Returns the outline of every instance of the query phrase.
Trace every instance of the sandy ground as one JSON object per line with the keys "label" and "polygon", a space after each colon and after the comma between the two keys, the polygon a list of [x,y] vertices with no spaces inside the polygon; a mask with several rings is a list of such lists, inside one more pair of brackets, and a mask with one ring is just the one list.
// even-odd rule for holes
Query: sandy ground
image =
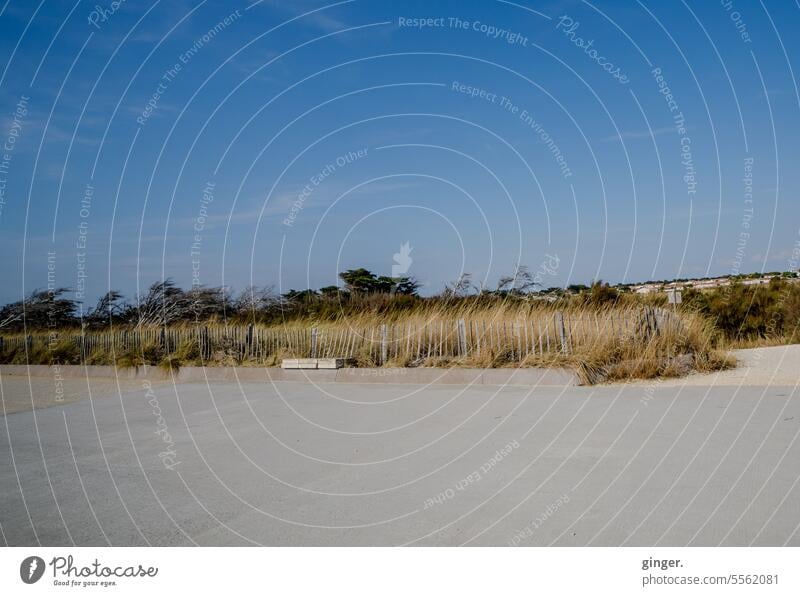
{"label": "sandy ground", "polygon": [[[169,545],[663,545],[800,545],[800,391],[778,385],[539,387],[444,386],[229,382],[166,384],[119,393],[115,383],[92,384],[93,399],[0,416],[0,543],[14,546]],[[2,380],[5,401],[31,402],[25,377]],[[50,403],[48,378],[34,383],[34,402]],[[80,386],[70,384],[68,395],[80,397]]]}
{"label": "sandy ground", "polygon": [[[0,413],[11,414],[18,412],[65,405],[86,399],[99,399],[143,391],[142,379],[82,378],[59,378],[55,372],[49,377],[0,375]],[[693,374],[685,378],[629,381],[627,385],[640,386],[656,385],[666,387],[695,386],[795,386],[800,384],[800,345],[791,345],[732,351],[738,362],[737,368],[710,374]],[[151,384],[155,386],[171,383],[163,379],[152,379]]]}
{"label": "sandy ground", "polygon": [[[682,378],[657,380],[659,386],[768,386],[772,385],[793,386],[800,384],[800,345],[788,345],[771,347],[737,350],[731,352],[737,359],[737,368],[710,374],[695,374]],[[642,380],[629,383],[635,385],[646,385],[654,382]]]}
{"label": "sandy ground", "polygon": [[[11,414],[19,412],[65,405],[88,399],[105,399],[113,396],[142,390],[142,380],[103,378],[69,378],[59,379],[55,373],[49,377],[29,377],[13,375],[0,376],[0,413]],[[153,385],[162,384],[166,381],[153,381]]]}

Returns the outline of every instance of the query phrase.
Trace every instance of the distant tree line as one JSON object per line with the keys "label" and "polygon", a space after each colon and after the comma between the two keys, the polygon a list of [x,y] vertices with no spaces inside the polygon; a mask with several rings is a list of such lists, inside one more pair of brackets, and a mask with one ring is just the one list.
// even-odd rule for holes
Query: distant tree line
{"label": "distant tree line", "polygon": [[[567,305],[611,306],[618,303],[667,306],[664,293],[642,295],[634,294],[599,280],[589,285],[573,284],[563,288],[541,288],[536,278],[524,267],[517,267],[513,275],[501,277],[494,288],[474,284],[470,275],[465,273],[449,284],[437,295],[426,297],[419,296],[420,283],[413,278],[379,276],[364,268],[350,269],[339,274],[342,285],[277,293],[273,287],[249,287],[236,294],[222,287],[194,287],[185,291],[169,279],[154,283],[141,295],[129,301],[118,291],[110,291],[100,298],[94,307],[87,309],[69,297],[69,288],[36,290],[25,299],[0,307],[0,333],[18,333],[24,329],[33,330],[78,327],[96,329],[111,326],[160,326],[211,321],[272,324],[294,320],[330,321],[351,315],[368,312],[388,316],[422,306],[481,306],[500,300],[523,301],[560,301]],[[767,285],[745,285],[735,280],[731,285],[710,290],[684,289],[681,308],[693,310],[707,316],[724,336],[731,339],[781,338],[786,341],[800,342],[800,285],[777,273]]]}
{"label": "distant tree line", "polygon": [[[25,299],[0,307],[0,332],[14,332],[68,327],[101,328],[112,325],[125,326],[159,326],[213,320],[268,323],[304,318],[331,320],[352,313],[367,311],[388,314],[417,306],[424,302],[444,302],[507,299],[529,299],[535,296],[556,299],[570,293],[560,288],[541,289],[526,267],[519,266],[513,275],[501,277],[495,288],[473,285],[470,274],[463,274],[455,281],[448,284],[440,294],[424,298],[419,295],[420,283],[412,277],[392,277],[377,275],[365,268],[349,269],[339,274],[342,286],[330,285],[319,289],[293,290],[280,294],[272,287],[249,287],[236,294],[223,287],[194,287],[185,291],[169,279],[154,283],[142,294],[129,301],[119,291],[111,290],[100,298],[95,306],[87,309],[82,304],[69,298],[70,288],[36,290]],[[617,293],[606,284],[598,282],[591,287],[591,296],[605,299],[615,298]]]}
{"label": "distant tree line", "polygon": [[378,276],[363,268],[345,271],[339,275],[345,287],[329,286],[316,290],[290,290],[283,294],[276,293],[272,287],[249,287],[235,295],[224,287],[194,287],[188,290],[181,289],[170,279],[153,283],[145,293],[128,302],[120,291],[112,290],[100,298],[94,307],[84,310],[82,304],[68,297],[71,289],[65,287],[34,291],[24,299],[0,307],[0,332],[16,332],[26,329],[66,328],[71,327],[100,328],[112,325],[137,326],[158,326],[218,319],[250,319],[260,322],[312,314],[314,305],[329,303],[340,304],[363,298],[379,296],[400,301],[404,298],[418,298],[419,283],[412,278]]}

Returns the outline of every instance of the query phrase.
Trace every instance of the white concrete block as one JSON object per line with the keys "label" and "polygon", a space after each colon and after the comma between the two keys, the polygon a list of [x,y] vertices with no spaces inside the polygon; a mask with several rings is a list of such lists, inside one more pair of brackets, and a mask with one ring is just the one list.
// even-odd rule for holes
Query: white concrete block
{"label": "white concrete block", "polygon": [[343,367],[345,363],[345,358],[318,358],[317,361],[317,369],[338,369]]}
{"label": "white concrete block", "polygon": [[286,369],[317,369],[317,359],[309,358],[301,358],[299,359],[283,359],[281,364],[281,368]]}

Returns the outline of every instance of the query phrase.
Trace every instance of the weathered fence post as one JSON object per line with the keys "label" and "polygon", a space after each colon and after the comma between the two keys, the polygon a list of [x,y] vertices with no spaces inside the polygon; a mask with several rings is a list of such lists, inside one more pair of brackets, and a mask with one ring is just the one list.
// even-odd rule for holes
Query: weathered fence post
{"label": "weathered fence post", "polygon": [[652,308],[647,308],[645,311],[647,334],[648,340],[658,333],[657,321],[656,319],[655,310]]}
{"label": "weathered fence post", "polygon": [[556,329],[559,335],[561,347],[563,353],[568,353],[569,351],[567,340],[566,332],[563,313],[559,311],[555,313],[555,321]]}
{"label": "weathered fence post", "polygon": [[380,349],[381,357],[380,364],[384,366],[388,358],[387,354],[388,350],[387,339],[387,325],[383,323],[380,327],[380,337],[381,345]]}
{"label": "weathered fence post", "polygon": [[311,328],[311,351],[310,358],[317,358],[317,337],[318,331],[316,327]]}
{"label": "weathered fence post", "polygon": [[459,319],[457,323],[458,348],[459,352],[459,356],[463,357],[467,355],[467,343],[466,334],[465,323],[464,319]]}
{"label": "weathered fence post", "polygon": [[247,328],[246,337],[246,357],[252,357],[253,353],[253,337],[254,327],[252,323],[250,323]]}
{"label": "weathered fence post", "polygon": [[202,359],[205,361],[210,360],[211,356],[211,349],[208,326],[203,326],[201,333],[201,345]]}
{"label": "weathered fence post", "polygon": [[653,317],[656,336],[666,331],[666,319],[665,314],[669,312],[659,308],[653,308]]}

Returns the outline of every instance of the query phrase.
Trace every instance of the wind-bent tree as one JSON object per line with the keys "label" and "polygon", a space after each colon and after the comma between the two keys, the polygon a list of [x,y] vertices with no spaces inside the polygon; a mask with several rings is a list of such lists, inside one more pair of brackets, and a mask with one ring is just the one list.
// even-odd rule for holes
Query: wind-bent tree
{"label": "wind-bent tree", "polygon": [[443,294],[444,298],[461,298],[467,296],[474,288],[470,273],[462,273],[454,282],[448,283],[445,287]]}
{"label": "wind-bent tree", "polygon": [[501,294],[511,294],[517,296],[521,296],[527,294],[535,289],[539,284],[526,266],[518,265],[513,275],[501,277],[498,283],[497,292]]}
{"label": "wind-bent tree", "polygon": [[19,331],[26,327],[34,329],[65,327],[77,325],[76,312],[77,306],[75,301],[64,297],[65,293],[70,292],[69,288],[54,288],[56,289],[34,290],[26,299],[6,305],[0,309],[0,330]]}
{"label": "wind-bent tree", "polygon": [[90,327],[100,327],[118,322],[124,322],[124,316],[127,306],[122,303],[123,295],[118,291],[114,290],[110,290],[99,299],[95,307],[87,312],[83,317],[83,325]]}

